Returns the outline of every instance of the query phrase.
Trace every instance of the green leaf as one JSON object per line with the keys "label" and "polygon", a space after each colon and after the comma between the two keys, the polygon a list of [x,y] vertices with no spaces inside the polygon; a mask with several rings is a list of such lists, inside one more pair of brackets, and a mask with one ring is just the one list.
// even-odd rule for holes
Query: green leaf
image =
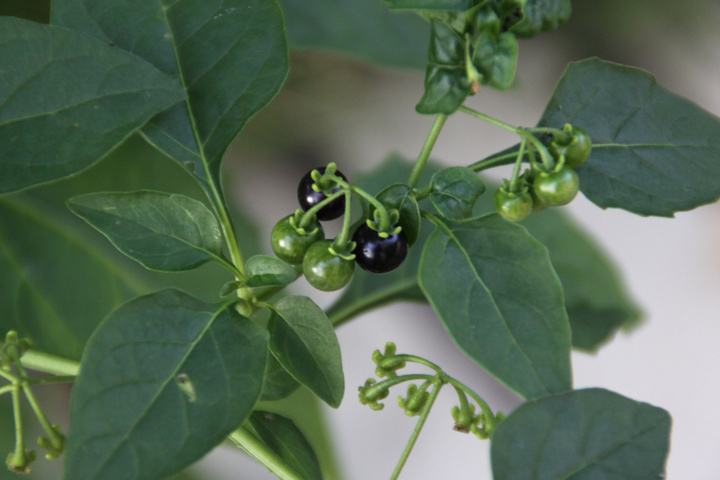
{"label": "green leaf", "polygon": [[382,0],[311,0],[281,0],[285,15],[289,40],[293,48],[306,48],[310,47],[337,50],[359,58],[388,65],[404,67],[425,68],[427,59],[427,40],[429,36],[429,29],[427,23],[415,15],[403,15],[390,12]]}
{"label": "green leaf", "polygon": [[71,422],[65,472],[65,479],[156,479],[176,473],[200,458],[219,443],[247,417],[261,394],[267,355],[267,336],[264,331],[232,309],[204,303],[178,291],[168,290],[134,300],[117,310],[105,320],[89,340],[71,402]]}
{"label": "green leaf", "polygon": [[639,321],[640,315],[637,307],[628,295],[623,281],[612,262],[602,248],[592,237],[560,210],[551,209],[540,212],[536,212],[523,224],[535,238],[548,247],[552,263],[560,278],[564,290],[566,306],[570,320],[573,346],[577,349],[594,352],[619,329],[631,326]]}
{"label": "green leaf", "polygon": [[56,0],[53,4],[53,23],[67,26],[114,43],[118,47],[148,61],[164,72],[178,79],[186,89],[187,101],[153,118],[143,131],[145,135],[155,146],[187,167],[199,178],[220,185],[221,160],[227,147],[251,117],[275,96],[285,79],[288,67],[287,50],[281,11],[274,0],[228,0],[216,2],[150,0],[142,2],[127,0]]}
{"label": "green leaf", "polygon": [[35,0],[31,1],[25,0],[4,0],[0,5],[0,16],[12,16],[43,23],[48,23],[49,19],[50,4],[50,0]]}
{"label": "green leaf", "polygon": [[477,201],[485,191],[485,185],[476,173],[465,167],[452,167],[436,172],[432,179],[432,191],[430,195],[431,202],[440,215],[450,220],[459,221],[470,219],[473,215],[473,210]]}
{"label": "green leaf", "polygon": [[283,287],[293,282],[298,278],[299,274],[296,268],[275,257],[266,255],[255,255],[246,261],[247,286],[252,287]]}
{"label": "green leaf", "polygon": [[511,31],[519,36],[526,37],[530,37],[542,32],[549,32],[558,29],[560,25],[568,21],[572,14],[572,5],[570,0],[525,0],[522,4],[522,19],[516,23],[511,27]]}
{"label": "green leaf", "polygon": [[92,165],[116,147],[157,113],[182,100],[183,94],[176,80],[163,74],[145,61],[95,40],[63,28],[48,26],[4,16],[0,21],[0,65],[13,66],[0,72],[0,193],[14,191],[74,174]]}
{"label": "green leaf", "polygon": [[437,227],[425,244],[419,271],[420,286],[437,314],[461,349],[509,387],[525,398],[534,398],[569,390],[572,386],[570,362],[570,330],[561,285],[552,265],[546,248],[519,226],[505,221],[495,214],[474,221],[453,225],[436,220]]}
{"label": "green leaf", "polygon": [[264,378],[263,391],[261,401],[276,401],[281,400],[287,397],[297,390],[300,385],[282,366],[274,357],[270,356],[268,361]]}
{"label": "green leaf", "polygon": [[[361,313],[393,301],[424,301],[425,299],[417,283],[417,273],[422,247],[430,231],[430,225],[424,222],[418,238],[402,266],[392,272],[381,275],[373,274],[360,269],[356,271],[350,284],[346,287],[341,296],[328,311],[333,324],[338,324]],[[382,190],[388,183],[405,182],[412,171],[413,163],[394,153],[372,171],[357,177],[355,183],[369,192],[373,194]],[[427,183],[433,172],[440,168],[431,162],[427,167],[420,184]]]}
{"label": "green leaf", "polygon": [[455,11],[466,11],[479,3],[479,0],[384,0],[390,9],[419,10],[432,10]]}
{"label": "green leaf", "polygon": [[192,269],[212,259],[227,265],[223,257],[223,243],[221,229],[214,214],[201,202],[182,195],[147,190],[132,192],[121,192],[88,194],[72,198],[68,204],[71,210],[109,239],[114,246],[149,269],[164,271],[178,271]]}
{"label": "green leaf", "polygon": [[519,49],[517,38],[511,33],[499,33],[488,31],[483,31],[478,34],[473,41],[474,50],[473,63],[482,77],[481,82],[501,90],[509,89],[513,84],[516,76]]}
{"label": "green leaf", "polygon": [[304,435],[298,428],[293,421],[278,414],[262,411],[256,411],[251,415],[249,422],[261,440],[303,479],[312,480],[319,480],[323,479],[318,459],[311,445]]}
{"label": "green leaf", "polygon": [[395,184],[388,187],[378,194],[376,198],[386,206],[387,208],[397,210],[399,215],[399,224],[410,245],[413,245],[417,240],[420,233],[421,221],[419,205],[412,194],[412,190],[406,184]]}
{"label": "green leaf", "polygon": [[467,79],[465,64],[465,44],[463,38],[451,27],[439,21],[432,21],[429,55],[425,78],[425,93],[416,107],[417,113],[428,114],[452,114],[461,106],[470,91],[470,85]]}
{"label": "green leaf", "polygon": [[272,353],[284,368],[298,381],[309,388],[324,401],[334,407],[339,407],[344,393],[344,379],[340,349],[333,326],[323,311],[310,298],[298,296],[290,296],[283,298],[270,307],[273,313],[268,327],[271,335],[270,346]]}
{"label": "green leaf", "polygon": [[634,401],[609,391],[598,389],[591,389],[571,392],[526,403],[500,423],[492,438],[492,465],[495,480],[607,479],[640,480],[665,478],[665,463],[669,448],[671,418],[665,410],[647,404]]}
{"label": "green leaf", "polygon": [[[65,224],[51,208],[23,197],[6,196],[0,198],[0,290],[0,333],[14,328],[32,340],[35,347],[50,353],[70,358],[80,358],[84,344],[101,319],[130,296],[140,291],[137,280],[126,270],[109,260],[107,256],[71,224]],[[93,295],[86,295],[89,288]]]}
{"label": "green leaf", "polygon": [[569,122],[590,132],[594,145],[590,160],[579,171],[582,190],[588,198],[602,208],[617,207],[639,214],[671,217],[675,212],[689,210],[714,201],[720,197],[720,161],[720,119],[658,85],[653,77],[645,71],[596,59],[591,59],[571,64],[566,71],[540,122],[542,126],[560,127]]}

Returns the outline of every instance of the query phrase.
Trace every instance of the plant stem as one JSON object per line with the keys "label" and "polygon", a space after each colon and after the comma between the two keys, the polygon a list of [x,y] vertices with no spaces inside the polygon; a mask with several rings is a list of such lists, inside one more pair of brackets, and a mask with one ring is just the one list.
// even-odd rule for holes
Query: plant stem
{"label": "plant stem", "polygon": [[400,354],[393,357],[393,358],[402,360],[423,365],[431,369],[440,374],[445,374],[441,367],[434,363],[426,359],[412,355],[404,354]]}
{"label": "plant stem", "polygon": [[518,185],[519,177],[526,146],[526,140],[523,140],[521,143],[513,170],[509,187],[511,192],[516,193]]}
{"label": "plant stem", "polygon": [[487,402],[474,392],[474,391],[458,380],[452,377],[447,377],[446,381],[454,387],[463,391],[468,395],[476,402],[483,412],[485,419],[485,424],[488,431],[490,433],[495,429],[495,415]]}
{"label": "plant stem", "polygon": [[440,113],[436,118],[427,137],[422,149],[417,159],[414,167],[408,180],[408,185],[410,188],[414,188],[420,179],[439,136],[447,120],[448,116]]}
{"label": "plant stem", "polygon": [[2,377],[9,382],[13,383],[17,381],[17,378],[13,375],[1,369],[0,370],[0,377]]}
{"label": "plant stem", "polygon": [[262,443],[261,441],[245,428],[241,427],[231,434],[229,438],[234,444],[244,450],[263,464],[274,474],[282,480],[302,480],[302,477],[298,474],[290,467],[277,455]]}
{"label": "plant stem", "polygon": [[424,426],[431,410],[442,388],[442,383],[438,378],[434,383],[434,387],[427,402],[423,408],[422,412],[410,438],[391,476],[391,480],[397,480],[411,453]]}
{"label": "plant stem", "polygon": [[350,234],[352,210],[352,197],[350,191],[345,191],[345,208],[342,227],[341,231],[334,243],[338,248],[343,249],[347,245],[350,240]]}
{"label": "plant stem", "polygon": [[486,158],[470,165],[467,167],[476,172],[483,171],[492,168],[511,164],[515,160],[517,156],[517,152],[511,152],[506,154],[494,155]]}
{"label": "plant stem", "polygon": [[460,106],[459,111],[480,119],[496,126],[514,133],[519,134],[521,129],[490,115],[480,112],[465,106]]}
{"label": "plant stem", "polygon": [[12,396],[12,400],[15,428],[15,449],[13,455],[12,462],[14,467],[25,467],[26,459],[25,454],[23,424],[20,397],[20,385],[16,383],[13,385]]}
{"label": "plant stem", "polygon": [[3,387],[0,387],[0,396],[2,396],[2,395],[13,391],[16,387],[13,385],[7,385]]}
{"label": "plant stem", "polygon": [[308,226],[319,211],[326,206],[345,194],[345,192],[341,190],[330,195],[306,211],[301,218],[299,223],[299,227],[304,228]]}
{"label": "plant stem", "polygon": [[74,361],[35,350],[29,350],[20,358],[20,363],[29,369],[55,375],[66,376],[78,376],[80,367],[79,363]]}
{"label": "plant stem", "polygon": [[62,448],[62,439],[54,428],[41,408],[31,388],[25,383],[23,383],[22,388],[27,400],[40,424],[48,436],[48,438],[54,447],[58,449]]}

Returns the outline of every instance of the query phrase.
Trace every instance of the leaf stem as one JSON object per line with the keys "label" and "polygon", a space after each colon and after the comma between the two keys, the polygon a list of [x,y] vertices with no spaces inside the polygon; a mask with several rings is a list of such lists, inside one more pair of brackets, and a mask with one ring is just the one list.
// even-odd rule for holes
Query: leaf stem
{"label": "leaf stem", "polygon": [[459,111],[480,119],[498,127],[510,131],[519,135],[522,129],[519,127],[514,126],[508,123],[490,115],[478,111],[463,105],[459,109]]}
{"label": "leaf stem", "polygon": [[267,447],[254,435],[244,427],[240,427],[229,436],[229,439],[237,446],[244,450],[264,465],[274,474],[282,480],[302,480],[302,477],[286,464],[285,461]]}
{"label": "leaf stem", "polygon": [[54,375],[66,376],[70,377],[79,375],[80,365],[78,362],[35,350],[29,350],[20,358],[20,363],[27,368],[33,370]]}
{"label": "leaf stem", "polygon": [[417,159],[414,167],[408,180],[408,185],[410,188],[414,188],[420,179],[439,136],[449,116],[442,114],[436,116],[435,120],[427,137],[420,153]]}
{"label": "leaf stem", "polygon": [[506,154],[494,155],[486,158],[472,164],[467,167],[476,172],[480,172],[492,168],[511,164],[515,160],[517,156],[517,152],[511,152]]}
{"label": "leaf stem", "polygon": [[391,480],[397,480],[409,457],[426,422],[430,412],[439,394],[442,389],[443,383],[440,379],[436,379],[433,383],[433,389],[425,405],[424,406],[419,419],[397,464],[391,476]]}
{"label": "leaf stem", "polygon": [[15,389],[15,386],[13,385],[5,385],[7,386],[0,387],[0,396],[2,396],[4,394],[11,392]]}
{"label": "leaf stem", "polygon": [[8,381],[12,383],[16,382],[17,378],[13,375],[5,371],[0,368],[0,377],[2,377]]}
{"label": "leaf stem", "polygon": [[12,396],[12,400],[15,428],[15,447],[11,461],[13,467],[17,469],[25,469],[27,466],[27,461],[25,451],[23,425],[21,406],[20,387],[18,383],[13,384]]}

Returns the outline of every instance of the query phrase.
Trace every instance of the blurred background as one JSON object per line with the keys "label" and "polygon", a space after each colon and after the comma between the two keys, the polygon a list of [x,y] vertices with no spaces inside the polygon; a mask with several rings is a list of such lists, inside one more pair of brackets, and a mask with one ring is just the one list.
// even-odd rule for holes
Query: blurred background
{"label": "blurred background", "polygon": [[[422,64],[426,49],[427,25],[413,17],[387,14],[380,0],[284,0],[290,37],[293,44],[292,69],[286,87],[270,107],[257,116],[235,143],[226,161],[228,192],[241,219],[239,228],[249,250],[268,250],[270,230],[275,221],[296,208],[296,182],[308,169],[334,160],[350,178],[377,166],[392,151],[413,159],[418,152],[432,120],[413,111],[423,86]],[[630,295],[644,315],[639,327],[620,334],[594,354],[573,353],[575,387],[602,387],[667,409],[673,416],[672,448],[667,473],[670,479],[717,480],[720,476],[720,409],[715,408],[720,386],[715,370],[720,363],[720,205],[712,205],[668,219],[643,218],[618,210],[603,211],[581,197],[567,212],[603,246],[623,276]],[[534,125],[568,62],[594,55],[653,71],[662,85],[687,97],[714,114],[720,114],[720,3],[716,0],[605,0],[601,2],[574,0],[574,18],[558,32],[522,42],[517,86],[505,93],[486,89],[471,100],[475,107],[518,125]],[[415,424],[388,398],[386,410],[376,413],[356,402],[356,387],[373,373],[370,352],[392,339],[402,351],[429,357],[482,394],[494,408],[510,412],[520,401],[459,352],[427,306],[399,303],[367,313],[339,329],[347,387],[345,401],[338,411],[316,405],[302,391],[278,407],[282,411],[311,412],[312,421],[299,422],[321,452],[330,479],[387,478]],[[0,233],[35,228],[53,243],[28,245],[23,255],[46,266],[41,273],[51,283],[64,271],[58,262],[74,261],[79,249],[61,230],[81,236],[94,249],[113,257],[106,246],[62,211],[62,199],[84,191],[129,188],[193,189],[186,175],[135,138],[102,163],[77,178],[0,201]],[[487,442],[452,431],[450,413],[454,397],[448,391],[439,401],[407,465],[403,479],[491,479]],[[511,145],[515,139],[507,133],[469,118],[454,116],[449,121],[432,157],[446,165],[467,164]],[[263,468],[230,447],[222,447],[190,470],[188,478],[215,480],[272,478]],[[181,284],[212,297],[223,276],[210,267],[197,274],[176,276],[148,275],[119,257],[114,259],[146,285]],[[46,1],[0,0],[0,14],[19,14],[42,21],[47,11]],[[67,390],[53,389],[45,394],[58,419],[67,411]],[[317,294],[301,282],[296,288],[329,307],[336,296]],[[47,462],[38,461],[35,478],[60,478]],[[17,216],[28,209],[54,220],[52,224]],[[331,9],[334,22],[323,22],[318,9]],[[0,411],[0,430],[8,430],[7,411]],[[499,169],[490,175],[499,179],[509,172]],[[0,438],[0,451],[7,451],[6,438]],[[2,470],[0,479],[14,478]],[[327,436],[319,426],[327,424]]]}

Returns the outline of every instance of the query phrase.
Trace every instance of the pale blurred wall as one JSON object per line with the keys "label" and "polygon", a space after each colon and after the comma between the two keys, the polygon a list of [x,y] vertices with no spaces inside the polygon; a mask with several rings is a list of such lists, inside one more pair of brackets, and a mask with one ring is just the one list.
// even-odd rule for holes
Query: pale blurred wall
{"label": "pale blurred wall", "polygon": [[[646,313],[646,323],[632,334],[619,336],[596,356],[573,354],[576,387],[602,386],[670,410],[674,419],[672,451],[668,466],[669,479],[717,480],[720,476],[720,409],[715,408],[719,394],[720,336],[720,205],[710,206],[678,216],[675,220],[642,218],[620,211],[602,211],[583,198],[572,205],[569,211],[600,240],[620,266],[635,297]],[[350,172],[367,170],[376,164],[393,149],[412,157],[416,155],[431,121],[414,113],[414,105],[422,90],[421,73],[377,70],[331,58],[299,59],[310,68],[296,71],[286,90],[271,109],[259,118],[252,132],[265,137],[259,142],[241,141],[235,151],[234,175],[238,185],[236,196],[257,218],[264,218],[265,241],[274,220],[295,208],[294,189],[297,179],[308,166],[293,158],[281,158],[264,144],[285,145],[297,140],[317,148]],[[346,479],[387,479],[415,423],[394,406],[394,394],[384,411],[376,413],[356,402],[356,389],[373,371],[369,353],[389,339],[397,342],[402,350],[430,357],[480,392],[498,409],[510,411],[518,401],[458,352],[428,308],[417,305],[395,305],[368,314],[339,330],[347,381],[346,399],[340,409],[327,411]],[[662,22],[623,32],[623,59],[654,71],[661,83],[692,99],[713,113],[720,114],[720,33],[716,28],[695,33],[679,24]],[[523,44],[517,90],[504,94],[486,90],[472,101],[477,107],[518,124],[535,124],[567,60],[586,54],[590,46],[568,43],[569,35],[558,35]],[[454,397],[449,393],[442,395],[405,470],[404,479],[490,479],[488,443],[452,431],[449,413]],[[459,115],[452,118],[433,155],[447,164],[465,164],[505,147],[514,140],[511,135]],[[203,463],[204,479],[271,478],[263,469],[229,449],[222,449]],[[709,9],[689,15],[701,24],[720,23],[719,9],[714,1]],[[332,295],[319,295],[302,286],[302,290],[329,305]],[[290,125],[289,131],[265,128],[279,123]],[[600,54],[609,46],[596,44]]]}

